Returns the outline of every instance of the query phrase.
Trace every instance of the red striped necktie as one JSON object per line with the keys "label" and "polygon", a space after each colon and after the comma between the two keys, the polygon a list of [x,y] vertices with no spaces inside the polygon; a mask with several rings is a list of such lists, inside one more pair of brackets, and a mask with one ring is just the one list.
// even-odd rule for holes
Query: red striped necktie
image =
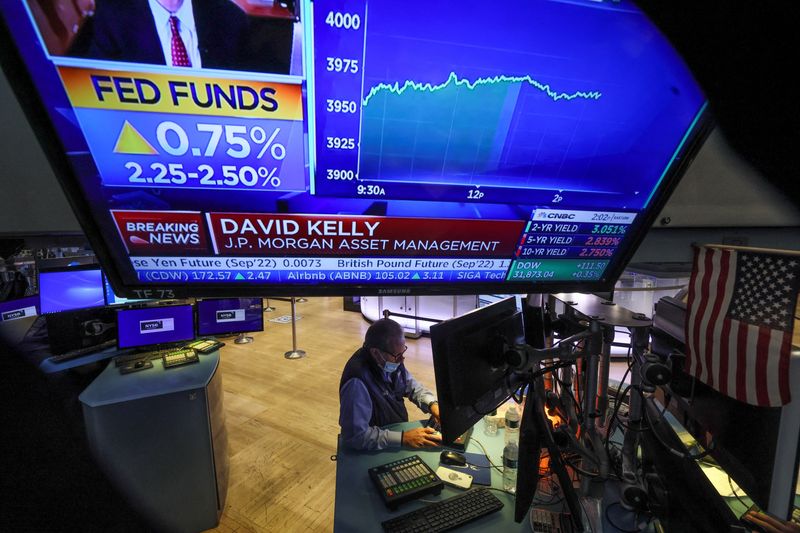
{"label": "red striped necktie", "polygon": [[191,67],[191,62],[188,53],[180,35],[178,26],[179,20],[173,14],[169,19],[172,37],[171,40],[171,44],[172,62],[173,66],[187,67]]}

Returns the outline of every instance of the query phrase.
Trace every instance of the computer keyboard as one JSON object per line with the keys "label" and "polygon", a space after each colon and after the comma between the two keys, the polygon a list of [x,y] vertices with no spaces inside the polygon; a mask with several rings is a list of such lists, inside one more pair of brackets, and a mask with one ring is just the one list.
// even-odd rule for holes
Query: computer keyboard
{"label": "computer keyboard", "polygon": [[438,532],[450,530],[484,516],[500,510],[504,504],[487,489],[472,489],[462,494],[434,503],[397,517],[383,522],[382,527],[386,533]]}
{"label": "computer keyboard", "polygon": [[120,367],[132,361],[139,361],[137,360],[148,361],[161,359],[165,353],[169,352],[171,350],[159,350],[147,352],[142,352],[133,350],[128,353],[122,353],[114,358],[115,367]]}
{"label": "computer keyboard", "polygon": [[49,361],[59,363],[74,359],[110,348],[116,345],[116,340],[114,339],[96,345],[68,351],[62,354],[51,356]]}
{"label": "computer keyboard", "polygon": [[[452,448],[459,450],[465,451],[468,445],[474,426],[472,426],[466,431],[451,443],[446,446]],[[441,425],[437,423],[432,415],[425,424],[425,425],[432,428],[441,434]]]}
{"label": "computer keyboard", "polygon": [[430,493],[440,493],[443,487],[443,483],[432,469],[417,455],[414,455],[368,469],[368,473],[384,502],[390,509],[394,509],[400,504]]}
{"label": "computer keyboard", "polygon": [[226,344],[215,339],[200,339],[195,341],[194,341],[186,346],[188,348],[192,348],[197,352],[205,355],[213,352],[224,346]]}
{"label": "computer keyboard", "polygon": [[530,513],[531,528],[534,533],[573,533],[574,529],[570,513],[556,512],[544,509],[533,508]]}
{"label": "computer keyboard", "polygon": [[199,362],[199,358],[196,351],[190,348],[184,348],[176,350],[170,351],[163,354],[163,362],[164,368],[170,368],[186,364]]}

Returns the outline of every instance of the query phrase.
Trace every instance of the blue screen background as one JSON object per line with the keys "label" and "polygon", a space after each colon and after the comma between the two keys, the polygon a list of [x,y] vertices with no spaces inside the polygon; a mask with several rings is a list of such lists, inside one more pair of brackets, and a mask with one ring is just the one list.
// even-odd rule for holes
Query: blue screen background
{"label": "blue screen background", "polygon": [[[192,305],[184,306],[169,306],[127,310],[121,310],[117,312],[118,344],[120,348],[145,346],[190,340],[194,338],[194,323]],[[139,325],[141,321],[167,319],[171,317],[174,321],[174,330],[165,332],[153,332],[141,334]]]}
{"label": "blue screen background", "polygon": [[[631,1],[598,2],[590,0],[516,0],[499,4],[449,0],[416,6],[388,0],[315,0],[314,12],[363,10],[364,37],[354,55],[318,19],[304,46],[314,47],[315,63],[306,54],[307,74],[324,67],[326,56],[356,57],[361,60],[357,93],[352,96],[361,106],[358,124],[360,183],[380,185],[390,191],[384,197],[360,198],[351,183],[326,179],[324,173],[285,176],[293,185],[293,191],[212,190],[119,186],[98,171],[99,154],[93,156],[51,60],[47,56],[22,1],[4,3],[2,11],[77,178],[108,252],[126,285],[157,286],[159,282],[140,283],[108,210],[130,210],[365,215],[427,218],[527,220],[536,208],[645,212],[705,106],[705,98],[687,67],[658,30]],[[339,96],[342,87],[316,76],[304,81],[305,93],[316,98],[307,102],[307,120],[313,119],[317,141],[337,132],[342,118],[319,113],[327,98]],[[637,223],[615,251],[608,268],[614,269],[646,227]],[[320,150],[306,155],[310,165],[338,164],[338,159]],[[465,201],[465,188],[480,185],[488,196],[479,202]],[[303,4],[304,27],[311,28],[310,1]],[[468,286],[453,281],[454,289]],[[234,280],[212,282],[222,286]]]}
{"label": "blue screen background", "polygon": [[[220,299],[202,300],[197,303],[198,325],[198,336],[232,333],[263,331],[263,308],[261,298],[230,298],[228,299]],[[231,310],[234,309],[245,309],[244,320],[235,322],[217,322],[216,315],[217,310]]]}
{"label": "blue screen background", "polygon": [[42,313],[48,313],[103,306],[105,305],[102,274],[101,269],[54,272],[41,272],[39,277],[40,304]]}

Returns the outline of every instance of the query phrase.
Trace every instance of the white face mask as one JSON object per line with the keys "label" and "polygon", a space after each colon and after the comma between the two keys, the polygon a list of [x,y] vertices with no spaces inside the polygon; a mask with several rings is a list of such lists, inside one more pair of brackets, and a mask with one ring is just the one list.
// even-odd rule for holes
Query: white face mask
{"label": "white face mask", "polygon": [[392,373],[396,371],[399,367],[401,363],[397,363],[385,361],[384,363],[384,367],[383,368],[385,372]]}

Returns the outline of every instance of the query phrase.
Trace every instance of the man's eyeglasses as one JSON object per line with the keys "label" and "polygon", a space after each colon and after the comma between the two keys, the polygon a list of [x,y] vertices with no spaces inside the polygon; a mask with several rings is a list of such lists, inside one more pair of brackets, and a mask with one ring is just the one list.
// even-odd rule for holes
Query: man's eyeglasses
{"label": "man's eyeglasses", "polygon": [[406,353],[408,346],[404,345],[402,350],[397,353],[392,353],[385,350],[380,350],[384,353],[392,357],[393,360],[397,360],[403,357],[404,353]]}

